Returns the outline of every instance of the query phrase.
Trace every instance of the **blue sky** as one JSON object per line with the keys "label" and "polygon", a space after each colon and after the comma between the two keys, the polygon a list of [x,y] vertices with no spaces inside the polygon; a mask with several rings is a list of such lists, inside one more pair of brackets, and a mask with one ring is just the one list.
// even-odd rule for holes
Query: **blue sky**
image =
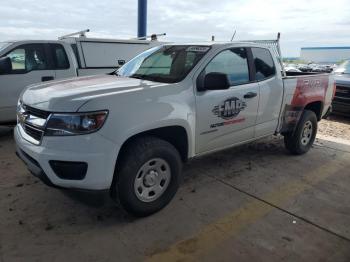
{"label": "blue sky", "polygon": [[[237,30],[236,39],[240,40],[275,38],[278,31],[282,33],[282,52],[284,56],[299,56],[301,46],[350,46],[350,6],[347,0],[307,0],[282,1],[278,0],[224,0],[217,1],[201,0],[148,0],[148,33],[168,33],[162,40],[166,41],[197,41],[210,40],[211,35],[215,35],[217,40],[224,41],[229,41],[235,29]],[[36,0],[24,0],[10,1],[0,0],[0,41],[19,39],[55,39],[61,35],[88,28],[92,31],[89,36],[116,38],[130,38],[136,36],[137,30],[137,0],[101,0],[97,1],[69,0],[50,1]]]}

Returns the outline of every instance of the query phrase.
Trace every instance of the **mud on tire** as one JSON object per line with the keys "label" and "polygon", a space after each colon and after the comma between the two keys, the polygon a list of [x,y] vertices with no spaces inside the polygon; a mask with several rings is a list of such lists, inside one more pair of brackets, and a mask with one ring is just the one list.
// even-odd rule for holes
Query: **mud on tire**
{"label": "mud on tire", "polygon": [[284,135],[284,142],[286,147],[292,154],[299,155],[303,154],[309,151],[315,139],[317,131],[317,119],[316,114],[312,111],[308,110],[304,110],[304,111],[294,132],[288,133]]}

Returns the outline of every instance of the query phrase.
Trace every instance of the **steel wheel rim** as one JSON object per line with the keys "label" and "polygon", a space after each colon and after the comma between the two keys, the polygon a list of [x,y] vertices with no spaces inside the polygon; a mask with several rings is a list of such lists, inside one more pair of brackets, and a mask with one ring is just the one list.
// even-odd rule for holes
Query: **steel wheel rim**
{"label": "steel wheel rim", "polygon": [[313,125],[311,121],[306,121],[304,125],[301,137],[301,144],[305,146],[308,145],[312,137],[313,133]]}
{"label": "steel wheel rim", "polygon": [[138,199],[144,202],[150,202],[154,201],[160,197],[165,191],[169,185],[171,177],[171,172],[169,164],[163,159],[159,158],[153,158],[145,163],[138,171],[134,183],[134,191]]}

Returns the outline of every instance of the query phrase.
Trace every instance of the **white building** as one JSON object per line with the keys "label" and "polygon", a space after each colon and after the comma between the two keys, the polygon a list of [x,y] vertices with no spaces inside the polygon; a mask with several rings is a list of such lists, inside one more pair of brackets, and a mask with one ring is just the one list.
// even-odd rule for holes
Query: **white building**
{"label": "white building", "polygon": [[349,59],[350,57],[350,46],[345,46],[347,47],[305,47],[301,48],[301,50],[300,59],[306,61],[310,62],[323,63],[333,63],[338,62],[345,59]]}

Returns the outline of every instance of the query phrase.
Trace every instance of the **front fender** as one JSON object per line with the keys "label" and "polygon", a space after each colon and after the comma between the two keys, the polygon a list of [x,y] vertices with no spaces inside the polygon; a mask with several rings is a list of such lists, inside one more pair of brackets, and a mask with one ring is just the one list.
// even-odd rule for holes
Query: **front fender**
{"label": "front fender", "polygon": [[131,137],[140,133],[163,127],[178,126],[183,127],[186,131],[188,142],[188,157],[194,156],[194,136],[195,116],[194,112],[195,104],[193,90],[189,86],[182,83],[181,85],[177,84],[164,86],[133,93],[124,94],[116,96],[106,97],[100,99],[95,99],[85,104],[79,111],[89,111],[105,109],[109,109],[109,114],[105,124],[99,131],[100,134],[114,142],[120,147]]}

